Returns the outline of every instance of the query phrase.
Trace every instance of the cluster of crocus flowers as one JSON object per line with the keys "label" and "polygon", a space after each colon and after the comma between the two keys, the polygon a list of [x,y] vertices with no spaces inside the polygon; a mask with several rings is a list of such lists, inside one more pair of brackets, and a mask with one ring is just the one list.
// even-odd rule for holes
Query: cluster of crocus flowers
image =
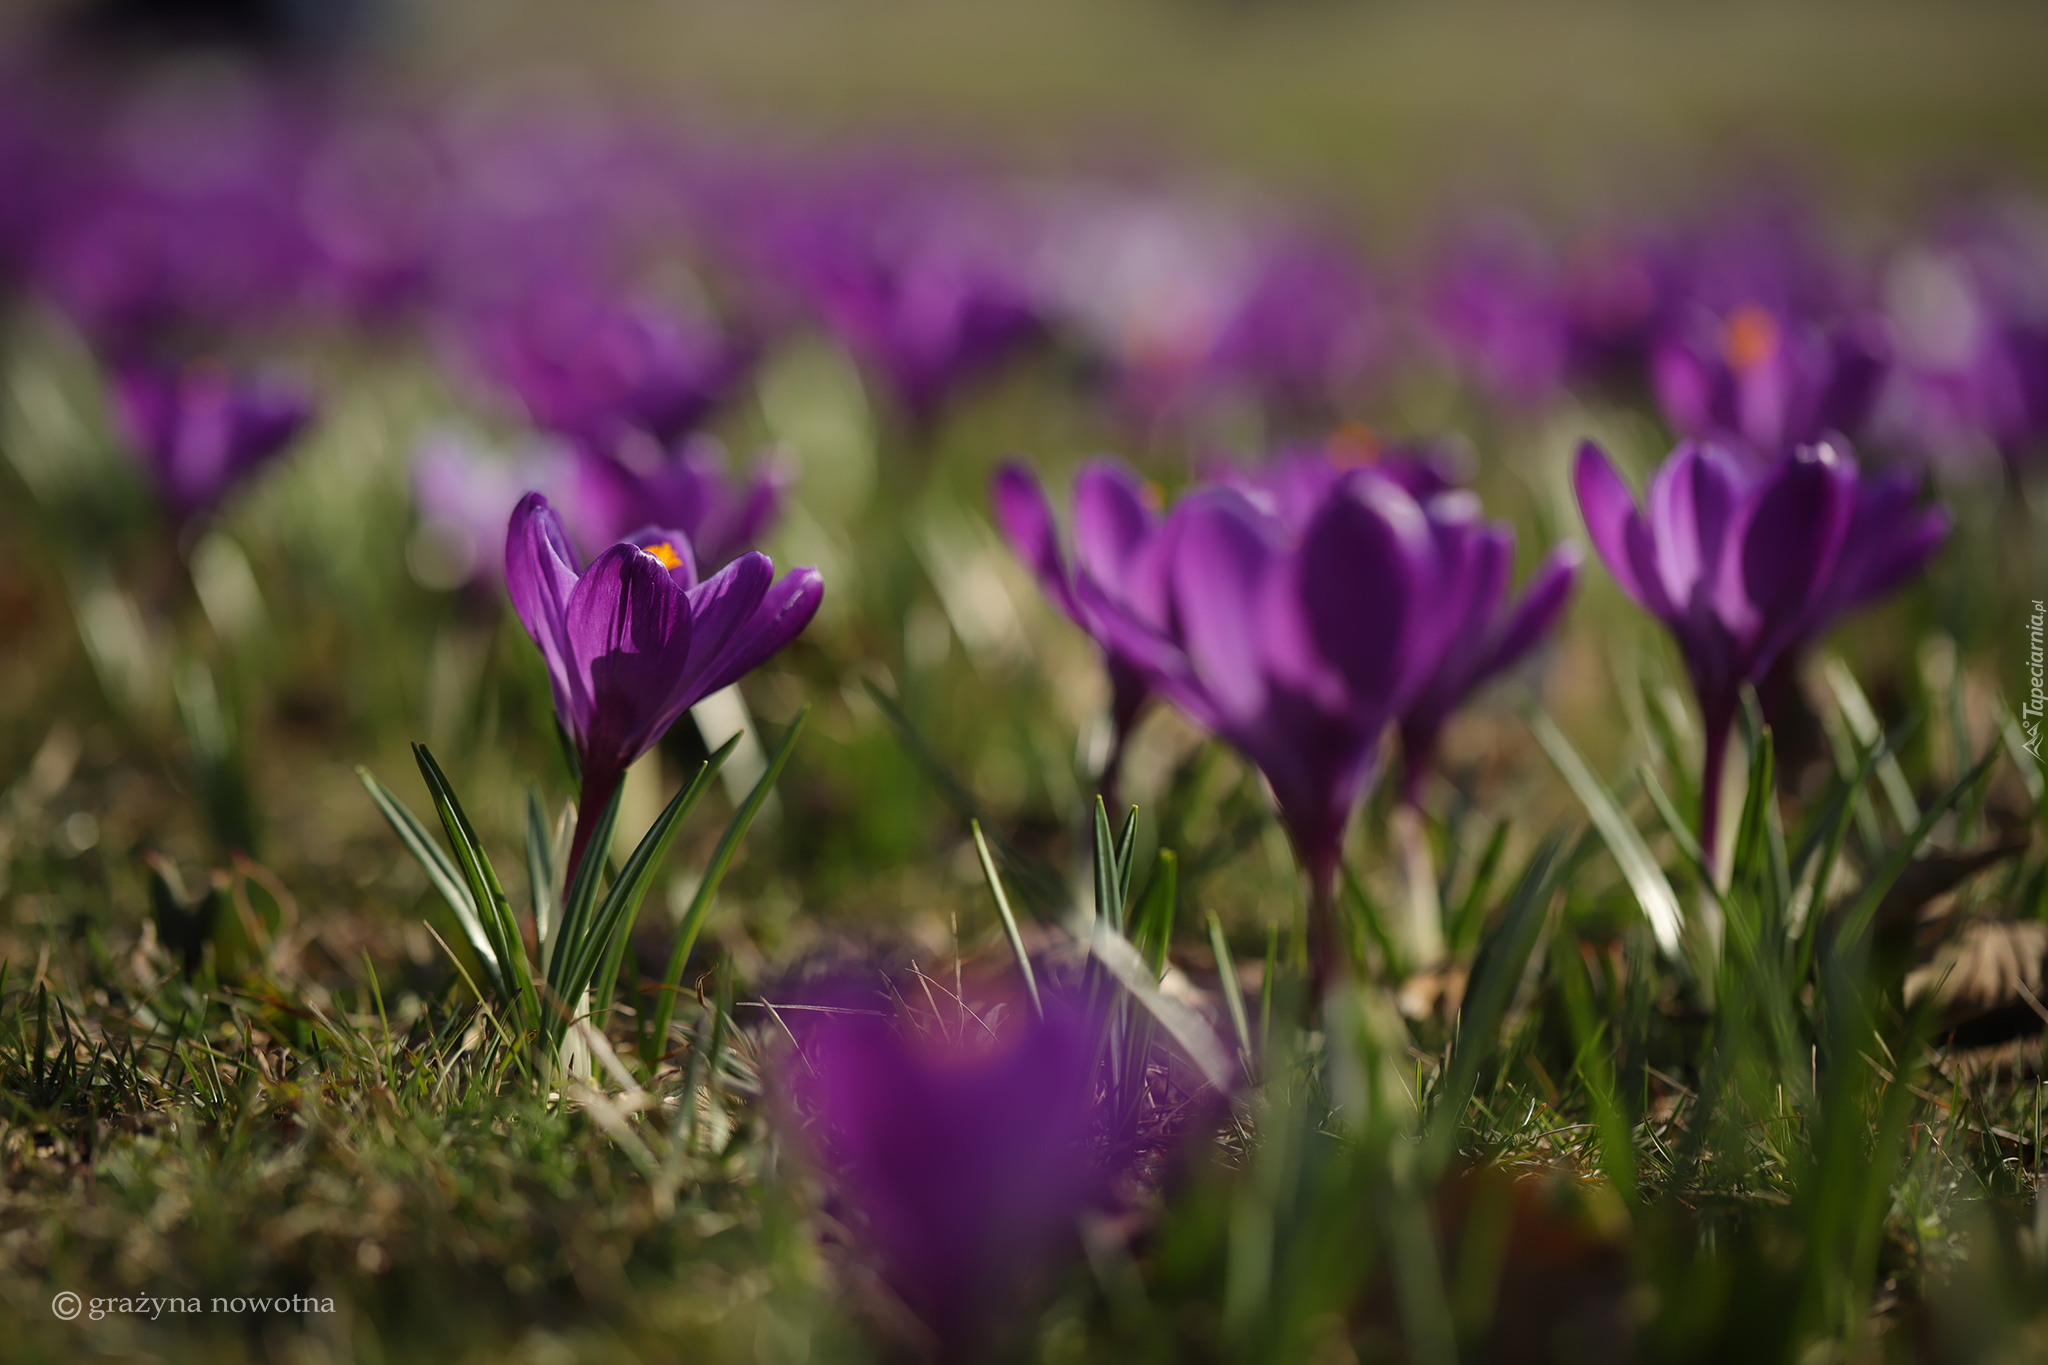
{"label": "cluster of crocus flowers", "polygon": [[1049,992],[1044,1015],[1008,1007],[957,1020],[907,1017],[879,992],[842,990],[785,1012],[795,1051],[779,1069],[785,1117],[801,1146],[833,1184],[846,1222],[868,1264],[928,1331],[935,1358],[949,1363],[987,1360],[1011,1314],[1026,1304],[1035,1274],[1079,1242],[1077,1222],[1087,1209],[1105,1203],[1130,1147],[1117,1141],[1098,1081],[1101,1029],[1084,1009]]}
{"label": "cluster of crocus flowers", "polygon": [[174,366],[139,361],[120,364],[110,376],[113,415],[125,448],[148,476],[165,510],[182,526],[211,511],[236,483],[284,450],[308,423],[314,410],[310,394],[297,383],[271,376],[244,376],[206,361]]}
{"label": "cluster of crocus flowers", "polygon": [[1383,731],[1406,721],[1407,759],[1415,775],[1425,771],[1446,718],[1473,689],[1527,653],[1562,609],[1576,568],[1569,550],[1552,554],[1513,606],[1504,601],[1513,535],[1481,520],[1472,495],[1447,487],[1442,470],[1421,459],[1345,467],[1321,453],[1281,459],[1265,471],[1231,475],[1193,490],[1163,515],[1151,509],[1131,476],[1101,463],[1084,469],[1076,487],[1073,569],[1060,554],[1050,510],[1031,476],[1014,467],[998,475],[998,519],[1055,601],[1103,644],[1116,684],[1119,723],[1145,695],[1160,695],[1250,759],[1265,776],[1309,877],[1318,972],[1337,967],[1330,905],[1345,828],[1375,768]]}
{"label": "cluster of crocus flowers", "polygon": [[1579,452],[1574,476],[1578,498],[1593,546],[1622,590],[1669,628],[1684,658],[1702,714],[1705,749],[1701,781],[1700,844],[1713,858],[1726,749],[1744,684],[1755,684],[1817,638],[1839,617],[1891,591],[1920,569],[1945,539],[1950,523],[1942,510],[1921,505],[1915,482],[1904,475],[1862,476],[1846,446],[1831,441],[1808,446],[1763,465],[1709,442],[1687,441],[1678,447],[1651,480],[1643,510],[1601,450],[1588,441]]}
{"label": "cluster of crocus flowers", "polygon": [[581,785],[576,830],[567,868],[572,879],[595,825],[631,763],[654,746],[671,725],[699,700],[739,679],[795,638],[815,614],[824,590],[816,569],[798,567],[777,580],[769,558],[751,551],[701,580],[690,541],[679,531],[650,528],[606,549],[585,568],[546,498],[534,492],[516,506],[507,532],[505,576],[515,609],[546,663],[558,718],[575,749]]}

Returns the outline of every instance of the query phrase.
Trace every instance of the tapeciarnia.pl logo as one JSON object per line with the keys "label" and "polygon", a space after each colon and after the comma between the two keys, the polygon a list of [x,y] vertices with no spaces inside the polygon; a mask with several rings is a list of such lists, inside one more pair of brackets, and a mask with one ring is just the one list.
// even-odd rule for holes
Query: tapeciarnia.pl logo
{"label": "tapeciarnia.pl logo", "polygon": [[2044,711],[2048,711],[2048,690],[2044,690],[2044,619],[2048,619],[2048,606],[2038,599],[2032,602],[2033,611],[2029,621],[2029,651],[2028,655],[2029,695],[2022,709],[2022,727],[2027,752],[2039,762]]}

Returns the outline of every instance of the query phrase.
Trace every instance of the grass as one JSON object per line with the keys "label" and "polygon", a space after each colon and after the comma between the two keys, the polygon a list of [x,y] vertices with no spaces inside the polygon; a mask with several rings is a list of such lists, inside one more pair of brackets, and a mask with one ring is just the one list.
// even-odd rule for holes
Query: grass
{"label": "grass", "polygon": [[[1191,1134],[1086,1235],[1018,1347],[1037,1360],[2030,1360],[2048,1349],[2039,1036],[1966,1047],[1941,993],[1905,993],[1916,916],[1950,944],[1975,922],[2038,922],[2048,904],[2042,797],[1998,725],[2026,589],[2027,533],[1990,493],[1951,489],[1963,532],[1927,585],[1829,644],[1845,662],[1808,680],[1819,732],[1805,752],[1752,724],[1729,885],[1711,889],[1685,833],[1697,790],[1675,662],[1594,573],[1542,675],[1490,693],[1456,728],[1409,848],[1382,790],[1355,827],[1345,905],[1357,980],[1308,1028],[1295,870],[1259,785],[1235,758],[1162,713],[1140,730],[1124,775],[1138,818],[1094,827],[1082,733],[1104,696],[1093,658],[980,528],[991,462],[1020,443],[1067,456],[1110,437],[1055,373],[1024,370],[962,409],[921,466],[880,451],[872,500],[807,503],[786,525],[777,561],[837,553],[825,616],[744,690],[767,734],[812,710],[769,804],[709,783],[650,874],[587,1076],[534,1062],[549,1016],[492,986],[476,943],[353,776],[362,763],[424,813],[405,743],[430,743],[494,877],[462,873],[473,907],[502,890],[513,936],[484,934],[501,967],[522,952],[528,837],[568,795],[537,660],[490,595],[432,594],[407,578],[399,475],[410,430],[453,406],[413,357],[324,356],[335,407],[319,436],[211,531],[254,568],[261,618],[239,633],[196,596],[94,433],[92,382],[44,331],[14,331],[0,536],[0,770],[16,774],[0,804],[0,1320],[9,1359],[781,1361],[895,1359],[900,1327],[822,1186],[783,1148],[770,1121],[779,1027],[757,1001],[849,960],[907,972],[963,1009],[1027,951],[1060,972],[1069,905],[1094,901],[1133,945],[1120,1037],[1151,1036],[1147,995],[1185,999],[1256,1081],[1204,1111],[1190,1070],[1129,1053],[1133,1106]],[[1558,434],[1502,427],[1482,467],[1489,508],[1524,525],[1560,524]],[[91,1299],[315,1296],[335,1310],[52,1317],[57,1290]],[[707,755],[685,726],[651,767],[651,803],[621,799],[618,864]],[[1007,606],[996,628],[963,626],[933,567],[936,534]],[[1393,911],[1422,894],[1443,908],[1450,963],[1415,973]],[[135,681],[81,620],[124,599],[144,626]],[[24,448],[61,440],[84,477],[51,491]],[[2018,845],[1945,885],[1936,853]],[[743,408],[727,434],[744,444],[766,420]],[[1864,734],[1843,677],[1881,725]]]}

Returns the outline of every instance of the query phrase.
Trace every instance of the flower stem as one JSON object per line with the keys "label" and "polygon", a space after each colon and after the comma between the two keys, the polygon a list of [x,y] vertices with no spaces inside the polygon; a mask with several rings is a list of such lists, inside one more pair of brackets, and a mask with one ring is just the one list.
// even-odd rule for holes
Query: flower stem
{"label": "flower stem", "polygon": [[1724,873],[1717,853],[1722,784],[1725,774],[1728,741],[1733,727],[1733,710],[1718,707],[1704,712],[1705,750],[1701,776],[1699,836],[1702,856],[1708,869],[1718,884]]}

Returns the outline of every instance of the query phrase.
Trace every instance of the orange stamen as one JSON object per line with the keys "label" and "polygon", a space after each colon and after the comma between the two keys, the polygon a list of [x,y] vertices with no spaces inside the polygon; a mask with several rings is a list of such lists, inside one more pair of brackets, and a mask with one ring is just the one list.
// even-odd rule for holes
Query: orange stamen
{"label": "orange stamen", "polygon": [[682,566],[682,559],[671,543],[665,542],[659,542],[642,548],[643,552],[654,558],[667,569],[673,570]]}
{"label": "orange stamen", "polygon": [[1722,331],[1722,349],[1727,365],[1739,372],[1747,372],[1771,360],[1777,351],[1779,343],[1779,328],[1773,314],[1758,304],[1745,304],[1733,311],[1724,321]]}

